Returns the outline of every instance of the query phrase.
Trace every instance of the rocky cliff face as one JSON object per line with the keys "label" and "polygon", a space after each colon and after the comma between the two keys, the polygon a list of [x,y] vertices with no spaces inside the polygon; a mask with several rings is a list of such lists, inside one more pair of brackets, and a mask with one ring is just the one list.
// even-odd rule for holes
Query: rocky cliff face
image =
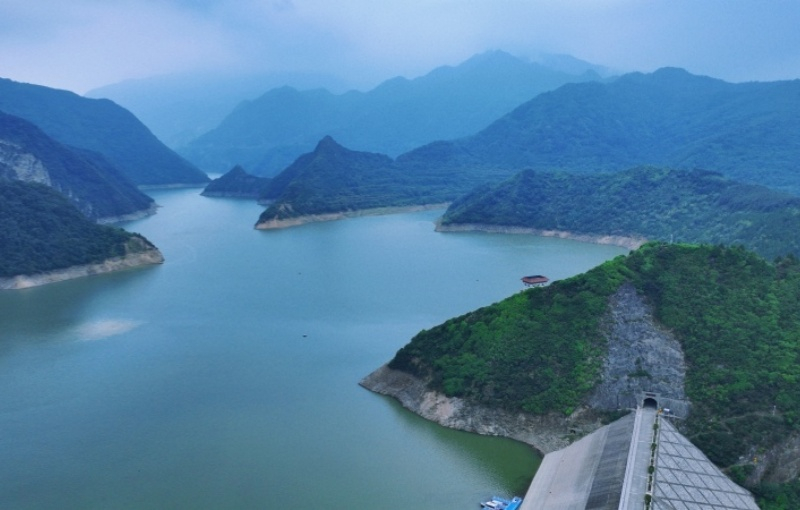
{"label": "rocky cliff face", "polygon": [[646,303],[631,284],[624,284],[611,298],[608,311],[603,320],[601,328],[607,340],[608,354],[605,358],[601,380],[589,400],[589,407],[605,410],[634,407],[642,399],[638,396],[648,392],[658,395],[659,399],[668,399],[672,401],[686,401],[685,388],[686,365],[681,345],[673,335],[655,322],[652,307]]}
{"label": "rocky cliff face", "polygon": [[647,391],[677,401],[685,400],[684,381],[686,368],[680,345],[674,337],[655,322],[651,309],[636,292],[632,285],[625,284],[610,299],[607,313],[602,322],[602,331],[608,342],[608,352],[604,361],[602,377],[586,406],[567,417],[556,414],[539,416],[478,406],[459,398],[448,397],[427,388],[426,382],[406,373],[383,366],[362,380],[360,384],[369,390],[396,398],[405,407],[423,417],[448,427],[489,435],[505,436],[528,443],[544,454],[559,449],[602,426],[594,410],[606,411],[635,407],[637,395]]}
{"label": "rocky cliff face", "polygon": [[43,184],[56,190],[65,196],[86,216],[95,221],[111,221],[140,217],[155,213],[155,205],[152,199],[139,190],[112,165],[98,154],[61,144],[49,137],[36,126],[22,119],[0,112],[0,180],[30,182]]}
{"label": "rocky cliff face", "polygon": [[7,140],[0,139],[0,178],[30,182],[34,182],[52,186],[50,177],[43,163],[32,154],[25,151],[20,145]]}
{"label": "rocky cliff face", "polygon": [[395,398],[405,407],[418,415],[447,427],[487,435],[507,437],[529,444],[542,453],[548,453],[562,448],[568,445],[574,440],[595,430],[603,424],[587,409],[582,409],[567,417],[556,415],[536,416],[528,414],[511,412],[475,405],[463,399],[450,397],[428,389],[424,381],[408,374],[383,366],[359,382],[366,389]]}

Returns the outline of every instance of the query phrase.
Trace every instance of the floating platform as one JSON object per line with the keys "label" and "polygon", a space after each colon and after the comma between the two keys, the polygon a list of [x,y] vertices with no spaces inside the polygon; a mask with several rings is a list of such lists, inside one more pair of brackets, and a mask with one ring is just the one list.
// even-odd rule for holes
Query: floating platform
{"label": "floating platform", "polygon": [[542,286],[548,283],[550,279],[545,276],[541,275],[531,275],[529,276],[525,276],[521,279],[523,283],[526,287],[531,287]]}

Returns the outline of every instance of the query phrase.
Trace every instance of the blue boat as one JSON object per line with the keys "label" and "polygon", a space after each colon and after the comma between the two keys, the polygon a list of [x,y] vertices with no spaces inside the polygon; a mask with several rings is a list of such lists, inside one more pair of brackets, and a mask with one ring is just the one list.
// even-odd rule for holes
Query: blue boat
{"label": "blue boat", "polygon": [[517,510],[522,503],[522,499],[518,497],[515,497],[509,500],[495,496],[490,500],[481,503],[481,507],[485,509],[492,510]]}

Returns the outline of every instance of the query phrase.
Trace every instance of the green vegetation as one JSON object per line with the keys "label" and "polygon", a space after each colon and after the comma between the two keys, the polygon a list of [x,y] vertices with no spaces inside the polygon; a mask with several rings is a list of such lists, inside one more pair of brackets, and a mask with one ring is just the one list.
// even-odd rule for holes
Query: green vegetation
{"label": "green vegetation", "polygon": [[450,142],[440,142],[434,152],[425,146],[400,157],[420,165],[449,167],[465,174],[487,168],[520,170],[524,169],[594,173],[605,171],[617,171],[644,164],[687,169],[702,168],[719,172],[738,181],[762,185],[798,194],[800,190],[800,175],[796,171],[797,155],[800,151],[800,139],[794,134],[800,131],[800,81],[733,84],[710,78],[692,75],[680,69],[666,68],[650,74],[632,73],[606,84],[594,82],[565,85],[554,91],[542,94],[522,105],[473,136]]}
{"label": "green vegetation", "polygon": [[314,152],[301,156],[296,162],[270,181],[259,198],[272,203],[261,216],[258,222],[314,214],[334,213],[372,208],[405,206],[446,202],[465,190],[452,186],[444,176],[432,179],[406,172],[385,155],[348,150],[337,143],[329,136],[320,141]]}
{"label": "green vegetation", "polygon": [[98,154],[66,146],[49,137],[34,125],[24,119],[0,112],[0,143],[3,149],[3,160],[0,164],[0,180],[45,180],[54,188],[68,196],[72,203],[88,217],[95,220],[126,215],[148,210],[153,204],[153,199],[139,191],[121,172]]}
{"label": "green vegetation", "polygon": [[[269,217],[402,205],[414,205],[452,201],[478,186],[506,179],[523,169],[545,172],[564,171],[587,174],[621,171],[645,164],[686,170],[698,168],[718,172],[741,183],[760,185],[795,194],[800,193],[800,175],[795,170],[800,141],[793,133],[800,132],[800,81],[736,84],[690,74],[680,69],[663,69],[647,75],[632,73],[609,83],[571,83],[528,101],[476,134],[453,141],[436,141],[379,163],[366,164],[332,160],[312,167],[306,154],[276,177],[268,197],[277,201]],[[716,243],[745,242],[767,256],[787,251],[779,244],[773,246],[772,233],[791,230],[796,220],[789,216],[770,217],[770,208],[782,200],[760,189],[732,188],[723,194],[723,185],[713,186],[711,176],[700,182],[679,183],[678,193],[667,194],[668,176],[647,199],[652,201],[666,197],[681,201],[691,194],[698,195],[689,202],[679,202],[677,211],[668,209],[671,203],[661,202],[661,214],[670,214],[671,226],[683,226],[693,235],[684,239]],[[708,214],[709,205],[701,202],[705,184],[719,194],[716,205],[747,211],[699,239],[691,227],[698,214]],[[662,218],[652,217],[649,225],[634,225],[661,239],[680,238],[677,231],[660,233]],[[618,192],[613,204],[623,210],[630,206]],[[618,223],[619,228],[631,232],[630,224]],[[637,184],[617,181],[619,188]],[[603,207],[606,220],[609,204],[594,204]],[[750,203],[741,203],[742,193]],[[757,226],[747,227],[752,220]]]}
{"label": "green vegetation", "polygon": [[49,136],[63,144],[101,154],[110,163],[120,169],[131,182],[140,185],[189,184],[203,184],[209,181],[207,176],[161,143],[134,115],[111,101],[85,98],[71,92],[0,79],[0,110],[33,123]]}
{"label": "green vegetation", "polygon": [[411,373],[431,381],[430,386],[449,395],[463,397],[488,405],[525,410],[532,413],[562,412],[567,414],[577,407],[596,383],[601,365],[605,342],[598,330],[599,321],[607,307],[607,300],[627,278],[629,272],[622,262],[616,260],[600,266],[582,276],[561,281],[549,286],[519,293],[498,303],[475,311],[418,334],[409,344],[401,349],[390,363],[390,367]]}
{"label": "green vegetation", "polygon": [[[597,329],[610,297],[623,282],[630,282],[654,307],[656,319],[678,337],[687,360],[686,391],[693,410],[684,427],[688,437],[722,468],[730,468],[751,451],[763,452],[800,428],[800,260],[791,255],[771,263],[741,247],[681,245],[649,243],[629,255],[619,257],[581,275],[541,288],[531,289],[418,334],[390,361],[390,366],[425,378],[431,388],[488,405],[539,413],[553,412],[568,413],[585,402],[599,376],[606,341]],[[790,497],[789,488],[782,486],[769,492]],[[743,476],[741,466],[733,471]]]}
{"label": "green vegetation", "polygon": [[765,484],[755,488],[753,492],[757,498],[757,502],[761,510],[795,510],[800,508],[800,481],[794,481],[787,484]]}
{"label": "green vegetation", "polygon": [[108,258],[153,248],[151,243],[138,234],[132,234],[118,228],[98,225],[90,221],[59,193],[44,185],[32,183],[0,181],[0,277],[34,274],[74,266],[101,262]]}
{"label": "green vegetation", "polygon": [[442,224],[481,224],[522,227],[544,230],[559,230],[582,234],[613,235],[658,240],[731,245],[740,244],[770,259],[790,253],[800,255],[800,239],[795,234],[800,228],[800,198],[759,186],[735,182],[717,173],[698,170],[688,171],[641,167],[620,172],[594,175],[525,171],[495,186],[485,185],[451,204],[442,220]]}
{"label": "green vegetation", "polygon": [[242,167],[237,165],[224,175],[214,180],[208,184],[201,195],[208,196],[236,197],[245,198],[258,198],[269,183],[270,179],[266,178],[258,177],[248,174]]}

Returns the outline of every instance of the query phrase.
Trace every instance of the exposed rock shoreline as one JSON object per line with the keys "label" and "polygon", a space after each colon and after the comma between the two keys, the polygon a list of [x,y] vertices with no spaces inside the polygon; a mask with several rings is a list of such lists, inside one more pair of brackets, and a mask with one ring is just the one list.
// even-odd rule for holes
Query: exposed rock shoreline
{"label": "exposed rock shoreline", "polygon": [[555,414],[543,416],[536,416],[520,412],[516,413],[476,405],[459,398],[446,396],[428,389],[423,381],[409,374],[392,369],[384,365],[363,379],[359,384],[368,390],[395,398],[407,409],[422,417],[447,427],[485,435],[506,437],[528,444],[543,454],[558,450],[570,444],[574,440],[595,430],[602,425],[598,419],[585,409],[577,411],[568,417]]}
{"label": "exposed rock shoreline", "polygon": [[269,230],[287,228],[317,222],[332,221],[357,217],[382,215],[423,211],[427,210],[444,209],[450,204],[447,203],[421,205],[374,208],[313,215],[306,215],[283,219],[274,219],[258,222],[254,227],[259,230]]}
{"label": "exposed rock shoreline", "polygon": [[201,194],[202,196],[210,198],[223,198],[246,199],[254,200],[258,198],[258,192],[238,191],[212,191],[204,190]]}
{"label": "exposed rock shoreline", "polygon": [[31,275],[19,275],[11,277],[0,278],[0,290],[22,289],[93,275],[135,268],[141,266],[164,263],[164,257],[158,249],[153,248],[148,250],[119,257],[110,258],[100,263],[77,266]]}
{"label": "exposed rock shoreline", "polygon": [[[657,391],[661,397],[681,401],[685,398],[684,386],[685,364],[680,344],[654,321],[651,308],[637,293],[632,285],[624,284],[610,299],[601,330],[608,343],[608,349],[601,378],[586,405],[568,416],[556,413],[540,416],[490,408],[436,392],[427,388],[426,382],[410,374],[392,369],[384,365],[362,380],[360,385],[371,391],[396,398],[407,409],[427,419],[448,427],[486,435],[504,436],[529,444],[544,454],[560,449],[600,427],[599,411],[613,411],[636,407],[637,396],[645,391]],[[664,368],[663,359],[670,359],[672,367]],[[647,371],[650,377],[637,377],[637,372]]]}
{"label": "exposed rock shoreline", "polygon": [[592,234],[580,234],[567,231],[538,229],[522,227],[485,224],[453,224],[443,225],[437,222],[436,231],[441,232],[465,232],[476,231],[492,233],[519,234],[535,235],[545,237],[553,237],[577,240],[578,241],[619,246],[627,249],[634,250],[646,243],[647,239],[634,237]]}

